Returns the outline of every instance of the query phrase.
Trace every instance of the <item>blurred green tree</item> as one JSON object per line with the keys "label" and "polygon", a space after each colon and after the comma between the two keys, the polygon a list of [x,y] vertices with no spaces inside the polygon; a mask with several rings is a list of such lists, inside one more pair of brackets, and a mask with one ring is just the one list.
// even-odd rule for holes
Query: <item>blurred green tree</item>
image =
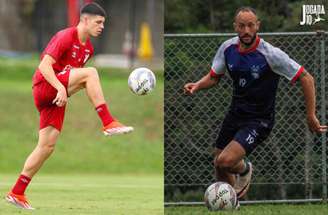
{"label": "blurred green tree", "polygon": [[234,14],[237,9],[242,6],[250,6],[257,10],[258,15],[261,22],[261,27],[260,31],[265,32],[288,31],[305,31],[328,30],[327,22],[328,18],[324,16],[325,21],[323,21],[311,26],[306,25],[302,26],[299,24],[302,18],[302,5],[307,4],[317,4],[324,5],[325,8],[328,8],[328,1],[320,0],[315,0],[310,3],[305,0],[300,1],[294,0],[273,0],[269,1],[253,0],[245,0],[241,1],[235,0],[195,0],[191,1],[185,0],[167,0],[165,3],[165,33],[195,33],[218,32],[233,32],[233,26],[232,28]]}

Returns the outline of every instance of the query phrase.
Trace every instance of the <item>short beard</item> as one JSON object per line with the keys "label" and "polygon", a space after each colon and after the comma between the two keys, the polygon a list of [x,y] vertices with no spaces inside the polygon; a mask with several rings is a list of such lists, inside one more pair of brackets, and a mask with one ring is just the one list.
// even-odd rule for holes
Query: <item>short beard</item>
{"label": "short beard", "polygon": [[239,39],[242,44],[246,46],[250,46],[252,43],[253,45],[253,43],[255,40],[257,36],[256,32],[249,43],[242,42],[244,41],[242,39],[239,35]]}

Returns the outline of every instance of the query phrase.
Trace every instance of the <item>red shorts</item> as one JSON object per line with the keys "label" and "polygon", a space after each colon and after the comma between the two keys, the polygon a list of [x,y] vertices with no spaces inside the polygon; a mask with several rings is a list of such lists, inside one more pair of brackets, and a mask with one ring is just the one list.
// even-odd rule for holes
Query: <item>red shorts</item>
{"label": "red shorts", "polygon": [[[57,94],[57,90],[53,87],[45,80],[44,80],[33,86],[33,92],[34,102],[40,114],[40,130],[48,126],[52,126],[61,131],[64,119],[66,105],[62,107],[58,107],[57,105],[52,103],[55,98]],[[63,84],[67,91],[68,84],[69,80],[70,68],[64,71],[56,74],[56,76],[61,83]]]}

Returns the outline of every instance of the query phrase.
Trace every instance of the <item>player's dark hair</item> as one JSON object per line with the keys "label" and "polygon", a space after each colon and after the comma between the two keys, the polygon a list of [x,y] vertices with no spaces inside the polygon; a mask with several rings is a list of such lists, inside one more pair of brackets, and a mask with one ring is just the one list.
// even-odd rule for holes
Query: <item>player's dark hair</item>
{"label": "player's dark hair", "polygon": [[107,17],[107,15],[105,11],[99,4],[92,2],[93,3],[89,3],[83,6],[80,13],[81,15],[84,14],[98,15],[103,17]]}
{"label": "player's dark hair", "polygon": [[235,20],[237,16],[240,12],[252,12],[257,18],[257,14],[255,9],[249,6],[244,6],[239,8],[238,8],[235,13],[234,18]]}

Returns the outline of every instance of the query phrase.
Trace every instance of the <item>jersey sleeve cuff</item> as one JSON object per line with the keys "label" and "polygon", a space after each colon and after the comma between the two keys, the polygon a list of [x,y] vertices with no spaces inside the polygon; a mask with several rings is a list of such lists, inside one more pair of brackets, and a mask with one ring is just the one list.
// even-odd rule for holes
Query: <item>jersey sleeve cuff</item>
{"label": "jersey sleeve cuff", "polygon": [[225,74],[218,74],[215,72],[213,68],[211,68],[210,73],[210,77],[217,79],[218,79],[224,75]]}
{"label": "jersey sleeve cuff", "polygon": [[305,67],[301,66],[293,78],[292,77],[291,84],[295,84],[295,83],[303,72],[304,72],[304,68]]}
{"label": "jersey sleeve cuff", "polygon": [[58,59],[57,58],[54,54],[49,52],[45,52],[43,55],[44,58],[45,55],[49,55],[50,56],[57,62]]}

